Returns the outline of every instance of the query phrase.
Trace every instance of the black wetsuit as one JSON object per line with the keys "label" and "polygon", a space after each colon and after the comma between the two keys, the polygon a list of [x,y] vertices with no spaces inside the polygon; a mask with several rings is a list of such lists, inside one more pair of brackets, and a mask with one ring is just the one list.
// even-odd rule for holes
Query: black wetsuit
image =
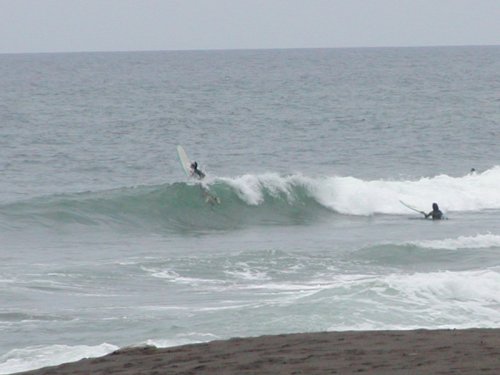
{"label": "black wetsuit", "polygon": [[432,220],[439,220],[443,219],[443,213],[438,209],[436,209],[430,212],[430,213],[425,215],[425,216],[427,219],[430,215],[432,218]]}
{"label": "black wetsuit", "polygon": [[198,164],[195,162],[194,161],[191,165],[191,174],[195,177],[199,179],[203,179],[205,176],[205,174],[201,171],[198,168]]}
{"label": "black wetsuit", "polygon": [[205,174],[199,170],[198,169],[194,169],[193,171],[193,175],[197,175],[195,176],[199,179],[203,179],[205,176]]}

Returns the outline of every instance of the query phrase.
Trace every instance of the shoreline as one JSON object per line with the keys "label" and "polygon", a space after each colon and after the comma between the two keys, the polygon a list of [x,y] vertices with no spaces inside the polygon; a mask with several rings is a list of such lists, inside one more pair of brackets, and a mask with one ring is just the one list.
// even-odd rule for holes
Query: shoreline
{"label": "shoreline", "polygon": [[25,375],[49,375],[118,374],[122,375],[151,374],[341,374],[367,373],[372,374],[500,374],[500,329],[482,329],[385,331],[357,331],[298,333],[223,340],[165,348],[148,346],[123,348],[102,357],[85,359],[75,362],[18,373]]}

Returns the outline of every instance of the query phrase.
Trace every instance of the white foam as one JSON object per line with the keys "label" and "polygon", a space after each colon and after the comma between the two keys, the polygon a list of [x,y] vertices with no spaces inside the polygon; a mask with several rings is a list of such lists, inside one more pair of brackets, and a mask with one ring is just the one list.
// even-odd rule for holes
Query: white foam
{"label": "white foam", "polygon": [[438,202],[442,211],[474,211],[488,209],[500,209],[500,165],[479,174],[470,174],[460,177],[454,177],[446,175],[440,175],[432,177],[424,177],[417,180],[375,180],[367,181],[353,177],[344,177],[338,176],[319,178],[312,178],[301,175],[287,176],[283,177],[273,173],[258,175],[246,175],[235,178],[223,178],[219,179],[233,187],[240,198],[248,204],[253,205],[259,205],[263,203],[265,198],[264,192],[271,194],[284,194],[291,202],[294,198],[293,187],[301,187],[320,204],[339,213],[357,215],[370,215],[378,213],[387,214],[415,214],[399,202],[402,200],[424,211],[430,211],[432,202]]}
{"label": "white foam", "polygon": [[118,347],[104,342],[103,344],[95,346],[88,346],[84,345],[74,346],[61,345],[39,346],[35,346],[12,350],[0,357],[0,374],[8,374],[36,369],[44,367],[58,365],[64,363],[77,361],[84,358],[90,358],[103,356],[118,349]]}
{"label": "white foam", "polygon": [[448,250],[469,249],[478,249],[485,248],[500,247],[500,235],[488,234],[479,234],[475,236],[461,236],[455,239],[432,240],[424,241],[417,241],[410,243],[420,247],[432,249],[444,249]]}
{"label": "white foam", "polygon": [[[433,302],[438,305],[446,305],[450,306],[450,302],[468,302],[479,305],[484,305],[489,304],[493,307],[500,304],[500,273],[492,269],[486,270],[456,272],[446,271],[430,273],[419,273],[411,275],[401,275],[395,274],[387,277],[386,281],[390,286],[402,291],[409,300],[416,302],[424,300]],[[500,319],[500,310],[497,310],[497,315]]]}
{"label": "white foam", "polygon": [[[372,313],[366,311],[358,322],[354,322],[347,319],[347,322],[338,321],[331,325],[328,329],[386,329],[441,328],[500,327],[500,269],[453,272],[447,271],[426,273],[404,274],[397,273],[381,277],[374,276],[370,277],[361,276],[344,279],[336,288],[343,287],[347,292],[339,299],[340,294],[336,293],[338,305],[348,300],[348,304],[353,306],[358,304],[366,310],[372,309]],[[365,294],[369,292],[369,299]]]}
{"label": "white foam", "polygon": [[341,213],[363,215],[369,215],[374,213],[397,214],[408,214],[413,213],[401,204],[400,200],[407,202],[425,211],[430,211],[432,202],[439,202],[440,207],[445,211],[472,211],[486,209],[500,209],[500,194],[498,188],[500,184],[500,167],[495,167],[481,174],[453,177],[442,175],[430,178],[424,178],[414,181],[388,181],[382,180],[366,181],[350,177],[334,177],[327,179],[324,183],[319,185],[317,198],[319,202]]}
{"label": "white foam", "polygon": [[194,333],[183,334],[178,336],[174,339],[150,339],[139,345],[147,345],[154,346],[158,348],[162,348],[178,346],[197,343],[206,342],[212,341],[220,339],[220,337],[210,333],[200,333],[192,332]]}
{"label": "white foam", "polygon": [[205,279],[182,276],[173,270],[167,269],[156,269],[144,267],[141,267],[143,271],[150,273],[152,277],[158,278],[160,279],[164,279],[169,282],[180,284],[191,285],[197,285],[216,284],[220,282],[216,280]]}
{"label": "white foam", "polygon": [[267,272],[254,268],[243,262],[238,262],[235,269],[227,270],[223,273],[237,279],[244,280],[270,280],[271,278],[267,273]]}
{"label": "white foam", "polygon": [[248,204],[253,205],[258,205],[264,203],[264,190],[273,195],[285,194],[288,199],[293,199],[291,193],[293,182],[293,177],[282,177],[275,173],[266,173],[268,174],[256,175],[247,174],[233,179],[227,178],[221,178],[221,180],[226,182],[229,185],[234,188],[239,197]]}

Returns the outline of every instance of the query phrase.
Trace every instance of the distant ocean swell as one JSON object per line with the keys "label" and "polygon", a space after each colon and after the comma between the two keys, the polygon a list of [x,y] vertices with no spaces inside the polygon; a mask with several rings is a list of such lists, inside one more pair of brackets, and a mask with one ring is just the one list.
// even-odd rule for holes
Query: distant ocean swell
{"label": "distant ocean swell", "polygon": [[[482,173],[457,177],[442,175],[414,180],[375,180],[367,181],[353,177],[309,177],[299,174],[284,176],[272,173],[259,175],[245,175],[234,178],[214,178],[202,184],[179,182],[154,186],[127,187],[104,191],[54,195],[0,205],[0,226],[6,229],[29,225],[48,227],[64,224],[74,224],[88,226],[140,227],[175,231],[188,229],[219,229],[224,230],[252,225],[281,225],[310,223],[317,219],[331,214],[368,216],[377,214],[400,215],[416,214],[401,204],[400,199],[427,212],[432,202],[437,202],[445,212],[462,211],[477,211],[489,209],[500,209],[500,167],[496,166]],[[220,204],[210,201],[210,197],[220,198]]]}
{"label": "distant ocean swell", "polygon": [[470,236],[460,236],[456,238],[448,238],[440,240],[426,240],[397,243],[379,243],[357,250],[350,255],[350,260],[361,261],[367,265],[374,265],[386,267],[409,268],[413,270],[428,270],[433,269],[437,271],[444,268],[457,270],[481,268],[486,264],[492,264],[491,270],[500,273],[500,269],[496,266],[498,257],[500,253],[500,235],[487,233]]}

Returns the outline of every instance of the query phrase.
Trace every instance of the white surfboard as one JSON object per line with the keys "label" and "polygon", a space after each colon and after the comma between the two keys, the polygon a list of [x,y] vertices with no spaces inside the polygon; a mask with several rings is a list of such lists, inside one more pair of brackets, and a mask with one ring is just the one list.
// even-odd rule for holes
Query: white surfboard
{"label": "white surfboard", "polygon": [[177,146],[177,151],[178,155],[181,165],[185,172],[188,177],[191,177],[192,173],[191,172],[191,162],[185,151],[182,146],[178,145]]}
{"label": "white surfboard", "polygon": [[412,206],[400,200],[400,203],[406,207],[414,211],[424,215],[425,217],[426,213],[424,211],[420,210],[419,209]]}

